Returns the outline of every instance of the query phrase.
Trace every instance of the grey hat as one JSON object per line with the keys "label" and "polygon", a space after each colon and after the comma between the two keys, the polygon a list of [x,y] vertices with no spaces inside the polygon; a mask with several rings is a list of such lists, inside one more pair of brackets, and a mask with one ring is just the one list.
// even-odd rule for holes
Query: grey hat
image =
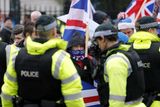
{"label": "grey hat", "polygon": [[75,32],[72,37],[68,44],[68,47],[66,48],[71,48],[71,47],[79,45],[84,46],[85,46],[85,40],[84,36],[79,33],[80,32]]}

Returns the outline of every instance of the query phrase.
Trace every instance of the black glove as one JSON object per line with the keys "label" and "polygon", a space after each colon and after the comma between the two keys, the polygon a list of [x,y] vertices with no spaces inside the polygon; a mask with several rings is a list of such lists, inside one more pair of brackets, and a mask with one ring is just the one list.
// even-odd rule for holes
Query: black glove
{"label": "black glove", "polygon": [[91,66],[92,66],[91,62],[86,56],[82,61],[82,62],[84,65],[84,70],[91,70]]}

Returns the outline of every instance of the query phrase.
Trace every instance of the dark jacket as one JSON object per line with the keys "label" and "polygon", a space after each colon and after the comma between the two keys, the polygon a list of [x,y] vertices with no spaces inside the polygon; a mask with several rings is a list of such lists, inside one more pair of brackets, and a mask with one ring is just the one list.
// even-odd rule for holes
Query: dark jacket
{"label": "dark jacket", "polygon": [[9,44],[10,43],[11,31],[9,28],[5,28],[5,26],[0,33],[0,36],[3,42],[5,42]]}
{"label": "dark jacket", "polygon": [[3,77],[6,70],[6,53],[5,48],[7,44],[3,42],[0,42],[0,88],[3,84]]}

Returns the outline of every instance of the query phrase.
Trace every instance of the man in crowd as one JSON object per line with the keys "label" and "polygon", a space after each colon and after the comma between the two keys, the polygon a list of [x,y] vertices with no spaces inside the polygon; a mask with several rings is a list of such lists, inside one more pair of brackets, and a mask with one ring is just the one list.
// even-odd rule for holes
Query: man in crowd
{"label": "man in crowd", "polygon": [[4,26],[0,33],[0,37],[2,41],[7,43],[10,44],[10,40],[12,31],[12,26],[13,24],[11,18],[7,17],[4,21]]}
{"label": "man in crowd", "polygon": [[37,20],[42,14],[38,11],[33,11],[31,14],[31,22],[35,23]]}

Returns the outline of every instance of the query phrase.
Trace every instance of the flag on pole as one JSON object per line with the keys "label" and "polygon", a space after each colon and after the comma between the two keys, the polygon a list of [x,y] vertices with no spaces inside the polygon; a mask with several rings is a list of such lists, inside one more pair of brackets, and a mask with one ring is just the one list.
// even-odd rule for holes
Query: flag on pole
{"label": "flag on pole", "polygon": [[[71,40],[72,36],[75,32],[80,32],[81,34],[81,35],[85,36],[86,31],[87,27],[88,26],[92,24],[93,25],[93,21],[91,21],[92,17],[93,7],[91,7],[91,3],[90,0],[72,0],[69,12],[70,13],[66,15],[62,17],[61,16],[61,20],[66,19],[66,26],[63,37],[64,40],[69,41]],[[100,107],[100,105],[98,93],[96,87],[82,80],[82,84],[83,88],[82,92],[82,96],[84,100],[86,107]],[[95,26],[92,26],[92,30],[95,27]]]}
{"label": "flag on pole", "polygon": [[126,13],[128,17],[132,19],[133,22],[134,20],[134,22],[138,19],[144,16],[152,16],[153,15],[153,11],[155,0],[132,0],[125,13]]}
{"label": "flag on pole", "polygon": [[82,93],[82,94],[86,107],[101,107],[99,100],[98,92],[97,91],[96,87],[84,81],[82,81],[83,88]]}
{"label": "flag on pole", "polygon": [[63,39],[67,41],[71,41],[70,40],[72,37],[73,33],[78,31],[79,32],[83,35],[85,35],[85,33],[89,19],[91,16],[92,18],[91,8],[91,4],[90,0],[72,0],[69,12],[68,17],[66,24],[66,27],[64,32]]}

